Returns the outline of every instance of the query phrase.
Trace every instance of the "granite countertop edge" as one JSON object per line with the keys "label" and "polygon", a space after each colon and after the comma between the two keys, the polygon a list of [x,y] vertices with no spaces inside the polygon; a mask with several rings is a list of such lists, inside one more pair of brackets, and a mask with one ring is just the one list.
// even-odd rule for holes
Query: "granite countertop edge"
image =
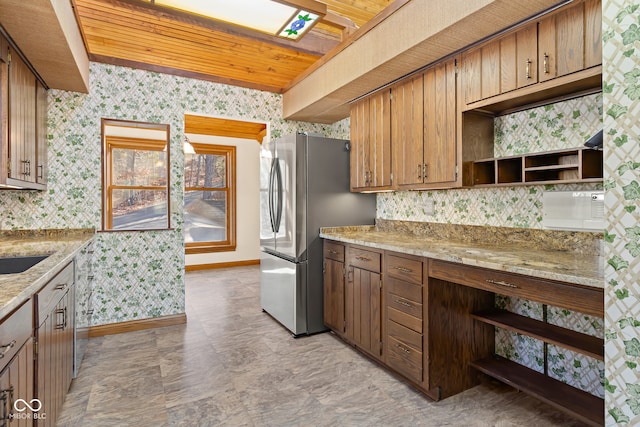
{"label": "granite countertop edge", "polygon": [[[555,253],[527,248],[508,247],[492,248],[472,243],[438,241],[421,236],[410,235],[399,232],[377,231],[376,226],[350,226],[346,227],[325,227],[320,229],[320,238],[385,250],[501,271],[595,288],[604,289],[603,261],[601,256],[578,254],[564,251]],[[557,261],[566,265],[553,264]],[[511,257],[511,261],[502,259]],[[532,261],[537,259],[550,261]]]}
{"label": "granite countertop edge", "polygon": [[24,272],[20,273],[0,275],[0,320],[7,316],[26,302],[48,282],[56,276],[78,253],[84,247],[95,237],[95,230],[62,230],[56,233],[24,233],[20,234],[0,233],[0,256],[4,257],[11,256],[27,256],[45,254],[50,254],[47,258]]}

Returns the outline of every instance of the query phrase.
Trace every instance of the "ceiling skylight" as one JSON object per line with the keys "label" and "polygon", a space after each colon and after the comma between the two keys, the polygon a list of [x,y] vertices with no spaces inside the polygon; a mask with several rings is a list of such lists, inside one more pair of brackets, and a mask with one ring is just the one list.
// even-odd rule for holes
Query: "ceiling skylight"
{"label": "ceiling skylight", "polygon": [[232,0],[151,0],[151,3],[161,6],[167,7],[256,30],[269,34],[289,39],[296,40],[302,37],[326,12],[326,5],[312,0]]}

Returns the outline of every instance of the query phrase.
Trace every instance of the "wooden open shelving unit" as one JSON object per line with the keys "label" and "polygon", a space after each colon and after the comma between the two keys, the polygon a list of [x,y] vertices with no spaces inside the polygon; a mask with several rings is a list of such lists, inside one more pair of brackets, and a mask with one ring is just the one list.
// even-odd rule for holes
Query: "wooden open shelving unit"
{"label": "wooden open shelving unit", "polygon": [[571,415],[577,419],[591,426],[604,426],[604,400],[596,396],[590,394],[504,358],[496,356],[471,362],[471,366],[488,375],[517,389],[533,396]]}
{"label": "wooden open shelving unit", "polygon": [[[473,367],[494,378],[550,404],[555,407],[590,425],[599,426],[604,425],[604,400],[587,392],[578,389],[546,375],[499,356],[495,356],[474,361],[470,363]],[[604,361],[604,340],[544,322],[522,316],[504,310],[492,309],[471,314],[471,317],[481,322],[489,324],[540,340],[546,343],[555,345]]]}
{"label": "wooden open shelving unit", "polygon": [[573,149],[567,149],[496,158],[491,158],[472,161],[472,186],[518,185],[601,182],[603,178],[603,151],[584,147],[580,147]]}

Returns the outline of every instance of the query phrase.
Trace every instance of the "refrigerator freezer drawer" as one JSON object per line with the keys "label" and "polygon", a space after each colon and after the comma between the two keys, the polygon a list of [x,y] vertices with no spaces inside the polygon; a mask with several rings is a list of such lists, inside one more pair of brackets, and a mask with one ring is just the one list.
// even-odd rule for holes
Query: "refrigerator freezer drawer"
{"label": "refrigerator freezer drawer", "polygon": [[261,256],[261,305],[263,310],[288,329],[296,336],[307,333],[306,308],[306,262],[296,263],[262,251]]}

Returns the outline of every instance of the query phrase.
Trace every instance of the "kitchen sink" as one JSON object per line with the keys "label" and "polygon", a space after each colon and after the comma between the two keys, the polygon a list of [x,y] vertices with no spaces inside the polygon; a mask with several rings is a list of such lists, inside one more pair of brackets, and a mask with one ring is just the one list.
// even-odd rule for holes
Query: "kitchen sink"
{"label": "kitchen sink", "polygon": [[0,257],[0,274],[10,274],[21,273],[27,270],[40,262],[48,257],[50,255],[37,255],[35,256],[28,256],[6,257]]}

